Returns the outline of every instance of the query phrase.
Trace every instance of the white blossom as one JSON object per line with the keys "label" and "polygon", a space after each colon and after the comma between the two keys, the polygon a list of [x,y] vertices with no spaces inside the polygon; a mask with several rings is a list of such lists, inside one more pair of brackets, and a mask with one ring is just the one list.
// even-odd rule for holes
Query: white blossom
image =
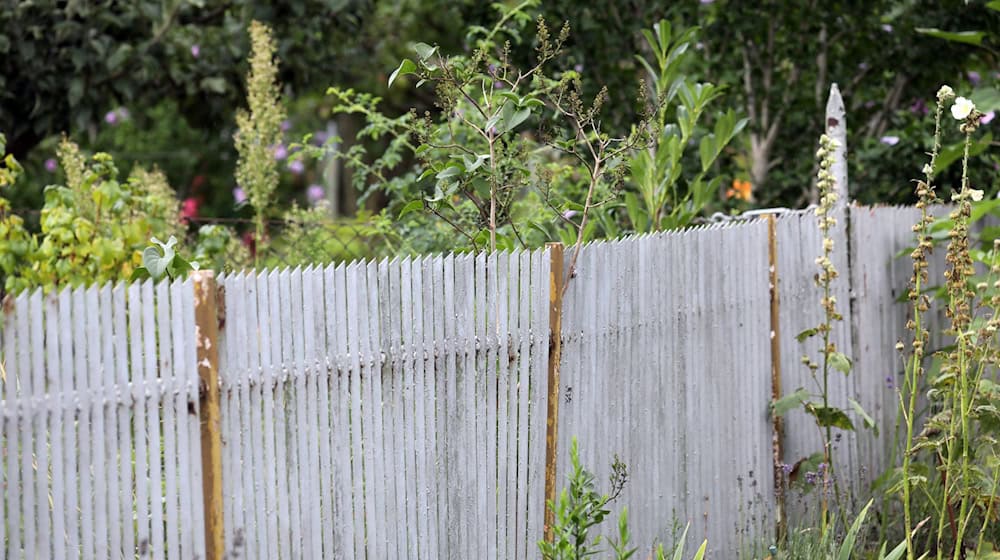
{"label": "white blossom", "polygon": [[972,112],[975,108],[974,102],[964,97],[957,97],[951,108],[951,112],[953,117],[958,120],[965,120]]}

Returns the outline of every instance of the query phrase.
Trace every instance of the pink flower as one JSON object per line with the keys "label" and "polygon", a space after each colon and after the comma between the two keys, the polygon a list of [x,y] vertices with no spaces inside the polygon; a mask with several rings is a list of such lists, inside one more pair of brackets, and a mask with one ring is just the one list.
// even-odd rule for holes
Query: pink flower
{"label": "pink flower", "polygon": [[182,201],[180,216],[182,221],[186,222],[198,216],[199,204],[198,200],[192,197],[188,197]]}
{"label": "pink flower", "polygon": [[992,121],[995,117],[995,111],[989,111],[981,117],[980,122],[980,124],[984,124],[983,125],[987,124]]}
{"label": "pink flower", "polygon": [[197,44],[195,44],[191,46],[190,50],[192,57],[197,58],[200,56],[200,46]]}
{"label": "pink flower", "polygon": [[286,159],[288,154],[287,147],[282,144],[279,144],[273,148],[274,158],[279,161]]}
{"label": "pink flower", "polygon": [[299,159],[297,159],[292,161],[288,164],[288,168],[293,174],[297,175],[301,175],[304,171],[304,163]]}
{"label": "pink flower", "polygon": [[880,141],[884,144],[891,146],[897,145],[900,140],[898,136],[888,135],[881,137]]}
{"label": "pink flower", "polygon": [[247,196],[245,192],[241,187],[237,186],[232,192],[234,199],[237,204],[241,204],[247,201]]}
{"label": "pink flower", "polygon": [[291,127],[291,121],[287,119],[286,119],[284,120],[283,120],[280,126],[280,130],[283,132],[287,132]]}
{"label": "pink flower", "polygon": [[114,125],[118,122],[118,116],[116,111],[110,111],[104,116],[104,120],[107,124]]}
{"label": "pink flower", "polygon": [[53,173],[57,170],[58,165],[56,159],[50,158],[45,160],[44,165],[45,168],[48,172]]}
{"label": "pink flower", "polygon": [[324,189],[321,185],[317,184],[312,184],[307,188],[306,192],[306,196],[310,203],[316,204],[319,201],[324,199],[326,194]]}

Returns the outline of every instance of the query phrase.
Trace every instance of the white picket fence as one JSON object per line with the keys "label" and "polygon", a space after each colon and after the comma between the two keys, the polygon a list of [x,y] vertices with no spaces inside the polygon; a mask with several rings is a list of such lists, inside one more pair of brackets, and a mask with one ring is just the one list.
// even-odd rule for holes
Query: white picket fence
{"label": "white picket fence", "polygon": [[[535,558],[543,532],[549,341],[550,252],[539,250],[488,255],[451,255],[234,275],[218,280],[224,291],[219,342],[225,547],[240,558]],[[570,438],[577,436],[585,466],[595,472],[602,491],[615,454],[628,466],[629,482],[615,507],[626,506],[640,559],[660,541],[669,544],[675,523],[692,523],[689,541],[709,538],[712,558],[727,558],[772,531],[775,494],[772,482],[770,313],[767,223],[758,220],[586,245],[563,303],[557,470],[560,489],[567,471]],[[20,295],[5,305],[0,348],[5,368],[0,389],[0,540],[4,558],[205,558],[206,549],[193,288],[189,280],[167,284],[133,284]],[[909,261],[892,257],[908,243],[913,208],[853,208],[851,212],[851,254],[839,243],[841,276],[835,289],[845,318],[835,337],[856,364],[850,377],[833,384],[837,405],[856,398],[881,422],[881,435],[847,436],[837,447],[839,466],[859,491],[883,467],[895,412],[894,392],[885,382],[899,369],[891,347],[902,334],[905,306],[894,301],[909,275]],[[799,211],[777,220],[781,359],[784,391],[808,384],[795,334],[819,321],[819,294],[812,281],[820,242],[813,215]],[[792,414],[786,426],[785,461],[819,450],[812,421]]]}

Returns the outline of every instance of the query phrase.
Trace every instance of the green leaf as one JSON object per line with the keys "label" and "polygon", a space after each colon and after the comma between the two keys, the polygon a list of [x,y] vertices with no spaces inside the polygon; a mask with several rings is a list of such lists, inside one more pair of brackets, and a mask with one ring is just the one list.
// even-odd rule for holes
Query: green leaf
{"label": "green leaf", "polygon": [[531,112],[530,108],[525,108],[517,111],[512,115],[510,119],[506,124],[505,131],[511,131],[526,120],[530,116]]}
{"label": "green leaf", "polygon": [[417,67],[415,63],[409,59],[404,59],[399,66],[390,76],[388,80],[388,86],[391,87],[396,78],[403,75],[416,74]]}
{"label": "green leaf", "polygon": [[863,423],[866,428],[872,429],[876,437],[878,436],[878,429],[874,420],[864,409],[860,403],[853,399],[848,399],[856,414],[857,414],[863,419]]}
{"label": "green leaf", "polygon": [[221,77],[206,77],[201,80],[200,85],[202,89],[208,91],[219,94],[224,94],[227,90],[227,85],[225,79]]}
{"label": "green leaf", "polygon": [[838,554],[838,560],[850,560],[853,550],[857,535],[861,528],[867,515],[868,511],[874,500],[870,500],[856,518],[844,539]]}
{"label": "green leaf", "polygon": [[440,180],[451,178],[456,176],[462,173],[462,169],[456,165],[450,165],[445,168],[436,175],[436,178]]}
{"label": "green leaf", "polygon": [[918,28],[914,29],[919,33],[933,37],[950,41],[973,45],[977,46],[981,46],[983,40],[986,35],[985,31],[971,31],[953,32],[945,31],[935,28]]}
{"label": "green leaf", "polygon": [[810,338],[818,334],[818,329],[814,328],[809,328],[797,334],[795,337],[798,342],[802,342],[809,338]]}
{"label": "green leaf", "polygon": [[147,247],[142,254],[142,262],[143,266],[154,280],[160,280],[165,276],[167,269],[174,255],[173,249],[167,249],[163,255],[157,247]]}
{"label": "green leaf", "polygon": [[986,5],[987,8],[996,11],[1000,11],[1000,0],[995,0],[988,2]]}
{"label": "green leaf", "polygon": [[833,352],[828,357],[829,363],[831,366],[845,374],[849,374],[852,366],[850,359],[842,353],[838,352]]}
{"label": "green leaf", "polygon": [[702,172],[707,171],[709,167],[715,159],[716,155],[716,138],[714,134],[708,134],[701,138],[699,145],[699,153]]}
{"label": "green leaf", "polygon": [[421,61],[425,61],[431,57],[437,51],[437,47],[433,47],[423,42],[419,42],[413,45],[413,49],[417,54]]}
{"label": "green leaf", "polygon": [[789,411],[800,406],[804,402],[810,398],[810,393],[803,388],[799,388],[798,390],[775,401],[771,405],[772,417],[781,417]]}
{"label": "green leaf", "polygon": [[904,540],[897,545],[889,554],[881,557],[881,560],[898,560],[903,557],[907,550],[906,545],[906,541]]}
{"label": "green leaf", "polygon": [[422,210],[424,206],[424,202],[421,200],[413,200],[405,205],[401,210],[397,218],[399,220],[410,213],[417,211]]}
{"label": "green leaf", "polygon": [[810,403],[806,405],[806,411],[813,416],[820,427],[835,427],[846,430],[853,431],[854,427],[850,419],[843,410],[835,407],[830,407],[818,406],[814,403]]}

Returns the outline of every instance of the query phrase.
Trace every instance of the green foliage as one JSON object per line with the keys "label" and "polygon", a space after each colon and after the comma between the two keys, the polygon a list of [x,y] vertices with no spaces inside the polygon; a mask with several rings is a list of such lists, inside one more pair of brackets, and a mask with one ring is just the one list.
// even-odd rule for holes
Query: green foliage
{"label": "green foliage", "polygon": [[265,229],[265,214],[273,202],[273,197],[278,185],[277,163],[273,151],[282,140],[281,123],[285,116],[281,103],[277,79],[277,66],[274,56],[276,48],[270,29],[255,20],[250,27],[252,50],[250,61],[251,68],[247,78],[247,93],[248,111],[238,113],[236,119],[238,130],[235,136],[235,146],[240,155],[236,173],[237,182],[244,188],[255,213],[256,241],[263,244]]}
{"label": "green foliage", "polygon": [[[720,175],[708,181],[706,177],[726,146],[746,125],[748,119],[737,119],[735,112],[731,110],[717,118],[713,132],[702,130],[701,121],[710,103],[721,95],[723,89],[708,83],[697,83],[683,73],[694,53],[691,47],[697,38],[697,27],[675,33],[669,22],[661,20],[652,30],[642,30],[654,59],[653,65],[641,56],[635,57],[647,71],[654,107],[654,143],[647,149],[638,151],[630,160],[631,177],[642,206],[627,203],[628,216],[632,230],[638,232],[677,228],[689,224],[719,193]],[[687,150],[693,145],[696,138],[700,171],[684,173],[683,159]]]}
{"label": "green foliage", "polygon": [[[617,461],[614,466],[611,481],[612,493],[601,495],[595,489],[594,476],[580,465],[577,438],[573,438],[570,449],[571,471],[568,476],[569,486],[561,491],[557,502],[546,504],[555,511],[555,521],[552,528],[553,542],[539,541],[538,546],[544,560],[579,560],[596,555],[602,550],[602,536],[591,536],[591,531],[603,522],[610,512],[607,507],[621,492],[627,480],[625,466]],[[628,547],[627,514],[624,510],[619,519],[619,541],[612,547],[616,558],[623,560],[631,556],[635,550]]]}
{"label": "green foliage", "polygon": [[[60,157],[67,179],[66,186],[55,185],[47,188],[40,220],[40,233],[27,232],[20,217],[0,212],[0,266],[6,291],[16,292],[27,288],[41,286],[47,289],[93,282],[99,283],[129,278],[142,262],[141,251],[152,236],[172,236],[178,229],[176,200],[161,173],[135,169],[127,181],[120,183],[114,161],[106,154],[96,154],[88,164],[74,143],[64,140],[60,147]],[[0,208],[7,204],[1,199]]]}
{"label": "green foliage", "polygon": [[173,279],[179,278],[191,271],[200,269],[197,261],[189,261],[175,252],[174,247],[177,243],[177,239],[172,235],[166,243],[162,242],[155,237],[151,239],[153,245],[146,248],[142,253],[142,266],[138,267],[132,275],[131,280],[138,280],[150,278],[156,281],[166,278]]}

